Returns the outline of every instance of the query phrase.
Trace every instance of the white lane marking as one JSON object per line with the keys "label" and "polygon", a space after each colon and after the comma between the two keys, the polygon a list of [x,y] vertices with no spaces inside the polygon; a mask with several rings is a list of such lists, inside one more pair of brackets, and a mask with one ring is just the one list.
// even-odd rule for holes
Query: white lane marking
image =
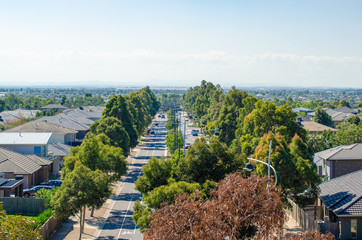
{"label": "white lane marking", "polygon": [[[95,234],[96,238],[98,238],[103,230],[106,222],[109,217],[110,213],[110,212],[114,210],[114,206],[116,202],[115,200],[111,199],[111,204],[104,217],[104,221],[101,227],[102,228],[99,228]],[[116,196],[120,194],[125,184],[123,181],[122,184],[120,188],[116,191],[115,196]],[[136,155],[135,157],[131,157],[133,158],[131,162],[131,164],[133,164],[137,156],[138,158],[138,153],[140,152],[140,148],[136,153]],[[128,174],[130,171],[130,167],[127,172]],[[123,175],[122,178],[124,177]]]}
{"label": "white lane marking", "polygon": [[[118,236],[117,234],[117,239],[120,238],[120,234],[121,235],[124,224],[125,221],[128,214],[129,209],[131,205],[133,202],[134,195],[132,195],[131,200],[129,202],[126,212],[124,216],[120,230]],[[146,164],[147,159],[143,159],[142,164],[142,165]],[[149,150],[147,150],[145,156],[146,154],[146,158],[148,156]],[[140,176],[142,171],[140,171],[138,175],[138,177]],[[132,193],[136,193],[135,189],[133,189]],[[134,234],[135,234],[136,226],[135,224]],[[155,147],[154,145],[153,152],[154,152]],[[132,234],[132,231],[131,232]]]}

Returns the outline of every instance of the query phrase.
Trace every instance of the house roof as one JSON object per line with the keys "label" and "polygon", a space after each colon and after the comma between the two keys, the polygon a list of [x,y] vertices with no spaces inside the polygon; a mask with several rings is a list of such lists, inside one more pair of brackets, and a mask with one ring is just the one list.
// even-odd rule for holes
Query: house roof
{"label": "house roof", "polygon": [[52,133],[30,133],[16,132],[18,133],[12,132],[1,132],[0,135],[0,145],[44,145],[48,143],[50,137],[51,137]]}
{"label": "house roof", "polygon": [[20,109],[18,109],[11,111],[4,111],[0,113],[1,118],[5,121],[10,121],[19,120],[23,118],[32,118],[36,117],[36,113],[40,111],[38,110],[27,110],[19,108]]}
{"label": "house roof", "polygon": [[296,119],[297,122],[302,122],[309,121],[307,122],[312,121],[310,118],[302,116],[297,116]]}
{"label": "house roof", "polygon": [[0,178],[0,189],[11,189],[24,182],[24,179],[8,179],[2,178],[6,181],[1,181],[2,179]]}
{"label": "house roof", "polygon": [[335,109],[335,111],[344,113],[348,113],[357,114],[358,112],[358,110],[349,108],[350,107],[343,106],[342,107]]}
{"label": "house roof", "polygon": [[323,183],[319,185],[321,191],[320,196],[321,199],[329,209],[333,210],[337,215],[362,215],[362,186],[361,182],[362,176],[362,169],[354,172],[338,177]]}
{"label": "house roof", "polygon": [[349,113],[338,112],[336,113],[331,116],[333,122],[334,121],[342,121],[355,114]]}
{"label": "house roof", "polygon": [[324,125],[313,121],[303,121],[299,123],[301,124],[300,125],[305,128],[308,132],[315,132],[322,133],[323,131],[327,131],[329,130],[333,132],[337,132],[338,130]]}
{"label": "house roof", "polygon": [[73,133],[73,134],[77,133],[75,130],[58,125],[54,124],[54,123],[39,121],[33,121],[26,123],[13,128],[5,131],[6,132],[22,132],[20,133],[29,132],[47,132],[64,134]]}
{"label": "house roof", "polygon": [[338,160],[338,161],[343,160],[362,160],[362,143],[357,143],[355,144],[343,146],[339,148],[332,151],[327,152],[319,156],[321,157],[321,158],[329,161],[333,161]]}
{"label": "house roof", "polygon": [[307,108],[301,107],[297,107],[299,108],[293,108],[292,111],[295,112],[303,112],[310,113],[308,112],[313,112],[315,111]]}
{"label": "house roof", "polygon": [[32,155],[26,155],[15,152],[1,148],[0,149],[0,171],[2,172],[6,172],[16,174],[32,174],[40,169],[42,165],[49,165],[53,162],[52,161]]}
{"label": "house roof", "polygon": [[49,122],[68,128],[78,131],[86,131],[89,129],[89,125],[83,123],[78,119],[71,117],[67,116],[62,113],[57,115],[51,116],[45,116],[38,119],[35,121],[42,121]]}
{"label": "house roof", "polygon": [[47,105],[46,105],[40,108],[41,109],[68,109],[70,108],[64,105],[58,104],[49,104]]}
{"label": "house roof", "polygon": [[69,155],[70,150],[72,147],[72,146],[58,142],[54,142],[56,143],[48,144],[48,154],[52,154],[54,156],[65,156]]}
{"label": "house roof", "polygon": [[323,166],[323,158],[319,157],[321,156],[332,151],[334,151],[343,147],[345,146],[336,146],[338,147],[331,148],[323,151],[317,152],[314,154],[314,158],[313,162],[318,166]]}

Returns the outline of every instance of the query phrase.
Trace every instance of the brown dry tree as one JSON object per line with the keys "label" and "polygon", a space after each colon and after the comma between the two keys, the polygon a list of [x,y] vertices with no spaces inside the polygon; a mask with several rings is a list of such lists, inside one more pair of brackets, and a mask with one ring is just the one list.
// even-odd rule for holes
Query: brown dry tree
{"label": "brown dry tree", "polygon": [[151,225],[144,235],[144,239],[155,239],[164,240],[171,239],[200,240],[205,239],[209,240],[224,239],[232,240],[237,239],[245,239],[253,237],[256,239],[273,239],[281,233],[285,219],[285,214],[280,196],[280,189],[272,186],[266,187],[268,182],[266,178],[261,178],[254,176],[244,179],[239,172],[228,175],[224,180],[219,182],[217,188],[211,192],[209,200],[205,200],[197,193],[192,195],[184,194],[178,196],[173,205],[166,205],[155,211],[152,217]]}

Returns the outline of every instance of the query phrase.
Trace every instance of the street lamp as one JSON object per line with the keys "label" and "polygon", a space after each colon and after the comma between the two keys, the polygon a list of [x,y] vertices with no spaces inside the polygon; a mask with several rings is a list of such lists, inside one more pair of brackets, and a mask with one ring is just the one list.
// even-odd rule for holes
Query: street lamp
{"label": "street lamp", "polygon": [[250,158],[246,158],[249,160],[249,163],[247,163],[244,169],[245,170],[249,172],[254,171],[252,170],[256,170],[255,169],[252,163],[250,163],[250,161],[254,161],[259,162],[263,164],[268,166],[268,179],[270,179],[270,167],[274,172],[275,178],[274,187],[277,183],[277,174],[275,168],[271,165],[270,160],[271,151],[272,141],[270,141],[268,157],[268,163],[264,162],[260,160],[255,159],[248,157]]}

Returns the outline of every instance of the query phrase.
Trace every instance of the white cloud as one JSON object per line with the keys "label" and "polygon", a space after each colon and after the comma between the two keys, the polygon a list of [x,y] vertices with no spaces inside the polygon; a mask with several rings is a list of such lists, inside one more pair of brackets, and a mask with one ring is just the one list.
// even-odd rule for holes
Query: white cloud
{"label": "white cloud", "polygon": [[353,56],[342,57],[322,56],[303,56],[287,53],[269,53],[247,56],[238,56],[222,51],[213,50],[200,53],[168,53],[156,52],[144,49],[137,49],[127,52],[107,52],[85,51],[76,49],[57,52],[48,52],[0,51],[0,83],[29,83],[35,81],[39,83],[49,83],[49,81],[62,82],[72,82],[94,80],[117,83],[132,82],[162,85],[164,84],[189,85],[197,84],[202,79],[210,80],[225,86],[236,85],[261,85],[298,86],[325,86],[362,88],[362,58]]}

